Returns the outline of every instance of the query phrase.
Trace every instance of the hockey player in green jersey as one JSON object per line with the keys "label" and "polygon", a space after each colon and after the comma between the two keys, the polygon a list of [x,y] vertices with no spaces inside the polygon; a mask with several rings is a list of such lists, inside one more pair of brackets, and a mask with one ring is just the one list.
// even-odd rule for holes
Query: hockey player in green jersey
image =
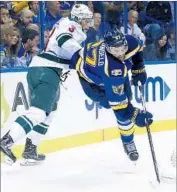
{"label": "hockey player in green jersey", "polygon": [[24,153],[23,154],[24,162],[23,164],[27,165],[30,163],[34,163],[42,161],[45,159],[45,156],[37,154],[37,147],[40,142],[40,138],[45,135],[52,120],[55,115],[55,112],[57,108],[57,104],[61,78],[61,75],[69,69],[70,60],[75,52],[81,49],[84,42],[86,38],[86,33],[91,25],[93,14],[86,5],[82,4],[75,4],[72,9],[69,17],[60,19],[54,26],[51,31],[49,40],[45,47],[44,51],[37,56],[34,57],[30,65],[30,68],[27,74],[27,80],[30,93],[30,108],[24,114],[20,116],[14,121],[10,130],[1,140],[1,150],[8,158],[11,164],[15,162],[16,158],[10,148],[18,141],[27,135],[27,140]]}

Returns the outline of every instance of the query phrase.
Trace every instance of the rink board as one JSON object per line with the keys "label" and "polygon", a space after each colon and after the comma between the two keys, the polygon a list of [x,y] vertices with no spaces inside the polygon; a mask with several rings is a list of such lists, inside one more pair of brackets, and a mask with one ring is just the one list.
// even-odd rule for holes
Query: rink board
{"label": "rink board", "polygon": [[[120,137],[117,127],[116,120],[111,110],[107,110],[102,108],[88,99],[83,92],[80,86],[76,73],[72,72],[64,85],[67,89],[67,90],[61,86],[59,108],[56,116],[47,134],[40,145],[40,151],[46,153],[77,146],[79,146],[96,142],[100,142]],[[171,64],[155,65],[147,65],[147,71],[150,75],[148,78],[148,82],[145,88],[145,98],[147,102],[147,107],[154,115],[154,123],[152,126],[152,131],[156,132],[160,131],[176,129],[176,81],[171,77],[176,77],[176,67],[175,62]],[[6,132],[10,127],[11,122],[19,115],[23,113],[28,107],[28,94],[26,80],[26,72],[13,72],[9,73],[1,73],[1,121],[2,133]],[[138,99],[139,97],[138,90],[133,87],[132,88],[134,96],[133,102],[135,106],[141,107]],[[19,157],[22,149],[23,151],[23,145],[24,141],[21,141],[14,149],[17,155]],[[136,134],[143,134],[147,131],[138,128],[136,130]]]}

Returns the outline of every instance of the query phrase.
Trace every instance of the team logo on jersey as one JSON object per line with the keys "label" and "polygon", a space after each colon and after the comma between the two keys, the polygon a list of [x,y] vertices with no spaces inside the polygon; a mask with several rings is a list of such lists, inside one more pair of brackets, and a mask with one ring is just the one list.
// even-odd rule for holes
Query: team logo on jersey
{"label": "team logo on jersey", "polygon": [[119,76],[122,75],[122,70],[120,69],[116,69],[111,71],[111,75],[115,76]]}
{"label": "team logo on jersey", "polygon": [[75,30],[76,28],[73,24],[70,28],[69,26],[69,30],[72,34]]}
{"label": "team logo on jersey", "polygon": [[114,93],[120,96],[124,94],[124,85],[122,84],[123,85],[116,86],[112,86],[112,89]]}

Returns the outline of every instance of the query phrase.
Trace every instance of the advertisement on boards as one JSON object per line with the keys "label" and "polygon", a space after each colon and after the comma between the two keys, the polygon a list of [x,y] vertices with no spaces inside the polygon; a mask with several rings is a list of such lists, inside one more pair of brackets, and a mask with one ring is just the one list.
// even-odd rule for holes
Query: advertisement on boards
{"label": "advertisement on boards", "polygon": [[[52,126],[53,126],[51,133],[49,135],[52,137],[58,135],[62,136],[64,135],[71,134],[105,128],[106,127],[116,126],[116,120],[111,110],[107,110],[102,107],[97,103],[92,102],[89,98],[87,98],[82,90],[78,80],[77,75],[71,75],[66,82],[66,88],[61,87],[61,92],[57,115],[53,122]],[[176,87],[175,83],[171,77],[176,77],[176,65],[172,64],[170,65],[147,65],[147,73],[150,74],[147,79],[146,85],[144,87],[143,91],[148,110],[154,114],[154,119],[157,120],[176,119],[176,112],[175,108],[176,104]],[[22,113],[29,108],[28,95],[27,85],[26,80],[26,72],[21,73],[1,73],[1,128],[9,122],[15,119],[18,115]],[[133,100],[134,105],[141,108],[141,105],[139,97],[139,92],[137,87],[132,86]],[[166,112],[162,114],[162,108]]]}

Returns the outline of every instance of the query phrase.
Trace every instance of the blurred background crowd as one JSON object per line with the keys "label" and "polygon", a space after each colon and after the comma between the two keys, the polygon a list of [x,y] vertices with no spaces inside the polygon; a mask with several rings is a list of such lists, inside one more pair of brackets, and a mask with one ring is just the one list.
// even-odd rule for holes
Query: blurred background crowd
{"label": "blurred background crowd", "polygon": [[[92,26],[87,33],[87,38],[86,43],[97,41],[101,40],[105,31],[117,25],[121,31],[126,34],[130,34],[143,41],[144,43],[144,59],[150,61],[176,60],[175,31],[175,2],[173,1],[168,2],[162,1],[130,1],[126,2],[126,9],[123,1],[76,1],[44,1],[44,8],[44,44],[49,39],[50,31],[55,23],[63,17],[69,16],[72,7],[74,3],[86,3],[92,11],[94,16]],[[1,26],[0,40],[1,68],[28,67],[34,55],[38,54],[42,49],[40,38],[41,32],[41,21],[39,17],[40,5],[39,1],[0,1],[0,18]]]}

